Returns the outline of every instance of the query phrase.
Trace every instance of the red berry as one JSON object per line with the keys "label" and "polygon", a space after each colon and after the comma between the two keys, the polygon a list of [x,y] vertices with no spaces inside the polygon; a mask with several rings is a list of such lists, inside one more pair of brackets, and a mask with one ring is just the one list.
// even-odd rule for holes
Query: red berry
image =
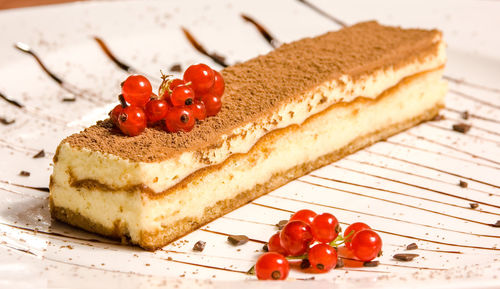
{"label": "red berry", "polygon": [[148,79],[141,75],[131,75],[123,82],[122,93],[125,99],[129,104],[141,107],[144,107],[150,98],[152,93],[152,88],[150,83]]}
{"label": "red berry", "polygon": [[329,243],[335,239],[338,235],[339,229],[340,229],[338,221],[334,215],[328,213],[324,213],[316,216],[312,222],[311,228],[314,237],[316,241],[323,243]]}
{"label": "red berry", "polygon": [[109,114],[111,120],[114,125],[118,127],[118,119],[119,115],[122,111],[123,109],[122,105],[119,104],[112,109]]}
{"label": "red berry", "polygon": [[[351,248],[351,241],[353,237],[356,233],[366,229],[371,229],[367,224],[360,222],[355,222],[357,223],[352,223],[351,225],[347,227],[345,231],[344,230],[345,245],[347,248]],[[355,232],[351,234],[351,231],[353,231]]]}
{"label": "red berry", "polygon": [[310,226],[305,223],[301,221],[291,221],[283,228],[280,234],[281,246],[292,256],[296,256],[303,255],[309,248],[310,244],[313,240],[312,232]]}
{"label": "red berry", "polygon": [[209,116],[215,116],[221,109],[222,105],[221,98],[211,93],[208,93],[203,95],[201,99],[204,103],[206,108],[206,115]]}
{"label": "red berry", "polygon": [[183,79],[186,83],[190,82],[194,90],[197,94],[202,94],[200,93],[208,92],[212,87],[214,83],[214,71],[208,66],[204,64],[198,64],[189,66],[184,73]]}
{"label": "red berry", "polygon": [[269,252],[260,256],[255,266],[256,275],[259,280],[285,280],[287,277],[290,269],[288,261],[286,258],[279,254],[274,252]]}
{"label": "red berry", "polygon": [[382,246],[382,241],[379,235],[374,231],[370,229],[366,229],[356,233],[352,239],[351,248],[354,254],[359,260],[364,261],[370,261],[377,257],[381,250]]}
{"label": "red berry", "polygon": [[219,97],[222,97],[223,94],[225,89],[225,83],[222,76],[219,72],[214,70],[214,83],[210,91],[212,93]]}
{"label": "red berry", "polygon": [[204,101],[196,100],[195,100],[193,104],[189,107],[193,110],[193,112],[195,119],[200,120],[200,121],[205,119],[206,117],[206,108],[204,103],[202,102]]}
{"label": "red berry", "polygon": [[336,266],[337,262],[337,253],[336,249],[327,244],[321,243],[315,245],[309,250],[308,254],[308,258],[310,263],[312,267],[322,272],[328,272]]}
{"label": "red berry", "polygon": [[269,252],[275,252],[280,254],[284,256],[288,256],[288,252],[281,246],[280,233],[275,233],[269,240],[268,244],[268,248]]}
{"label": "red berry", "polygon": [[150,123],[154,123],[160,120],[165,118],[168,112],[169,108],[169,107],[166,101],[163,100],[153,99],[146,104],[145,112],[147,117],[147,121]]}
{"label": "red berry", "polygon": [[138,135],[143,132],[146,127],[147,122],[146,115],[141,107],[134,106],[129,106],[121,110],[123,111],[119,114],[118,121],[120,130],[125,134],[129,136],[134,136]]}
{"label": "red berry", "polygon": [[312,225],[312,221],[313,221],[317,214],[314,211],[305,209],[304,210],[300,210],[295,213],[291,216],[290,221],[292,221],[297,220],[302,221],[310,226]]}
{"label": "red berry", "polygon": [[173,106],[179,106],[190,105],[193,103],[195,94],[193,89],[189,86],[185,85],[179,85],[174,88],[170,97],[171,103],[172,101]]}
{"label": "red berry", "polygon": [[186,84],[185,83],[185,81],[181,79],[175,78],[177,79],[174,79],[170,82],[169,87],[172,92],[174,88],[180,85]]}
{"label": "red berry", "polygon": [[169,132],[175,132],[182,131],[187,132],[191,131],[195,124],[195,118],[192,110],[185,106],[179,107],[174,107],[170,109],[167,115],[166,120],[166,125]]}

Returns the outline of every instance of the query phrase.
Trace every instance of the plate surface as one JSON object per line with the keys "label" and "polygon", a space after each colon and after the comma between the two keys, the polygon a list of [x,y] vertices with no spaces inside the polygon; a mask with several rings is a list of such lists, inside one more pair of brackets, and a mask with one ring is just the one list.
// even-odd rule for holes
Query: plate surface
{"label": "plate surface", "polygon": [[[169,1],[88,2],[0,12],[0,93],[23,105],[23,109],[1,100],[0,117],[16,121],[8,125],[0,124],[0,258],[0,286],[33,287],[83,287],[132,288],[143,287],[270,288],[333,287],[398,288],[402,287],[443,288],[499,287],[500,229],[492,226],[500,217],[500,40],[497,36],[499,5],[493,1],[424,1],[412,4],[407,1],[338,1],[316,0],[308,2],[336,19],[329,18],[306,4],[294,0],[260,1]],[[442,29],[449,45],[446,75],[450,81],[443,120],[425,123],[345,158],[288,184],[221,218],[154,253],[131,247],[52,221],[49,214],[46,189],[51,171],[51,159],[61,139],[104,117],[116,101],[120,83],[128,73],[118,68],[100,49],[92,36],[102,37],[116,56],[130,65],[132,70],[154,75],[178,63],[184,67],[196,62],[204,62],[214,67],[221,67],[193,49],[179,28],[186,27],[208,50],[225,56],[227,64],[242,61],[273,49],[253,26],[241,18],[240,13],[249,15],[265,26],[278,41],[286,42],[340,28],[338,21],[350,24],[374,18],[385,24]],[[385,244],[379,267],[368,268],[348,259],[346,268],[315,276],[315,281],[296,280],[314,276],[292,269],[290,282],[258,282],[245,273],[261,253],[262,245],[276,229],[274,224],[302,208],[334,213],[343,225],[364,220],[380,233]],[[49,77],[31,56],[12,47],[18,41],[28,44],[50,70],[63,80],[63,87]],[[410,262],[395,261],[392,255],[404,252],[409,243],[417,243],[419,257]],[[246,234],[253,240],[240,247],[232,247],[226,242],[227,234]],[[452,125],[463,122],[473,126],[466,135],[452,131]],[[200,239],[208,243],[203,253],[192,252],[192,247]],[[461,180],[468,183],[467,189],[458,185]],[[45,156],[33,158],[42,149]],[[20,176],[21,171],[28,171],[31,176]],[[76,101],[61,101],[76,96]],[[468,111],[468,119],[464,119],[463,111]],[[471,203],[479,205],[471,210]]]}

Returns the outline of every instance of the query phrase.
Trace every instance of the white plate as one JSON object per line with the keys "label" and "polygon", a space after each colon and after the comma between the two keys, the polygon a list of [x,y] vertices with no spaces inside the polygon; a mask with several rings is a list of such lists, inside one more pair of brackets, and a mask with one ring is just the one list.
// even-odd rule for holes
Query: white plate
{"label": "white plate", "polygon": [[[122,246],[110,240],[75,229],[50,219],[46,192],[22,187],[47,187],[51,171],[50,164],[55,148],[62,138],[105,116],[111,102],[115,104],[120,82],[128,75],[118,68],[105,56],[90,36],[101,36],[117,56],[141,71],[153,75],[177,62],[185,66],[200,61],[219,66],[192,49],[179,28],[184,25],[210,50],[225,55],[231,64],[264,53],[272,49],[252,26],[239,18],[242,12],[252,16],[267,27],[278,39],[285,42],[338,29],[338,25],[298,1],[280,0],[276,1],[210,1],[89,2],[0,12],[0,92],[25,105],[23,110],[1,101],[0,117],[17,120],[13,125],[0,125],[0,278],[0,285],[12,287],[88,287],[127,288],[169,286],[233,288],[237,287],[294,288],[310,286],[385,288],[411,287],[434,288],[499,287],[500,229],[488,226],[500,219],[500,84],[499,5],[490,1],[420,1],[412,5],[406,1],[312,1],[318,7],[348,23],[371,19],[390,24],[442,29],[449,44],[449,58],[446,75],[477,85],[451,82],[444,111],[447,120],[423,124],[305,176],[211,223],[157,252],[147,252],[135,247]],[[343,224],[364,220],[380,232],[384,242],[384,254],[376,268],[350,267],[315,276],[317,281],[259,282],[245,274],[259,256],[262,245],[275,230],[274,224],[301,208],[333,212]],[[31,56],[12,48],[17,40],[29,44],[39,55],[48,67],[79,91],[87,91],[75,102],[61,102],[61,98],[73,96],[47,77]],[[405,251],[405,245],[417,242],[419,258],[405,264],[392,259],[393,254]],[[227,244],[225,234],[247,234],[253,241],[236,248]],[[449,129],[458,121],[473,124],[468,134],[460,134]],[[206,240],[207,246],[202,254],[190,250],[197,240]],[[311,276],[292,269],[290,280]],[[47,154],[42,158],[31,158],[42,148]],[[468,110],[471,116],[467,121],[460,118],[463,110]],[[21,170],[30,171],[31,177],[18,176]],[[459,180],[467,181],[468,188],[458,187]],[[480,204],[475,211],[468,207],[473,201]]]}

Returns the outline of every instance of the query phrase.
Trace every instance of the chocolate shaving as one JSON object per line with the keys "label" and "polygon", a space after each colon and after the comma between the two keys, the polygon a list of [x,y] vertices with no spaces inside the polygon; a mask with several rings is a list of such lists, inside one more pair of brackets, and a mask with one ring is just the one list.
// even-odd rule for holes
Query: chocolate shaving
{"label": "chocolate shaving", "polygon": [[76,100],[76,98],[72,97],[74,98],[70,98],[66,97],[61,100],[64,102],[75,102]]}
{"label": "chocolate shaving", "polygon": [[500,227],[500,221],[499,219],[496,223],[490,225],[493,227]]}
{"label": "chocolate shaving", "polygon": [[15,121],[15,119],[7,120],[6,118],[0,117],[0,123],[2,123],[4,125],[9,125],[14,123]]}
{"label": "chocolate shaving", "polygon": [[416,243],[412,243],[408,245],[407,244],[406,250],[414,250],[418,249],[418,245]]}
{"label": "chocolate shaving", "polygon": [[469,112],[468,111],[464,111],[463,113],[462,111],[461,117],[466,120],[468,120],[470,116]]}
{"label": "chocolate shaving", "polygon": [[182,66],[178,63],[174,64],[170,67],[169,71],[170,70],[172,72],[182,72]]}
{"label": "chocolate shaving", "polygon": [[23,108],[24,106],[20,103],[14,100],[7,97],[7,96],[0,92],[0,98],[4,100],[10,104],[15,106],[19,108]]}
{"label": "chocolate shaving", "polygon": [[479,204],[477,203],[471,203],[469,204],[471,209],[475,209],[479,207]]}
{"label": "chocolate shaving", "polygon": [[45,153],[43,149],[41,150],[37,153],[37,154],[32,157],[34,158],[41,158],[45,157]]}
{"label": "chocolate shaving", "polygon": [[343,259],[339,257],[337,260],[336,267],[335,265],[336,270],[338,268],[343,268],[345,265]]}
{"label": "chocolate shaving", "polygon": [[20,176],[29,177],[30,176],[30,172],[22,170],[22,172],[21,170],[19,174]]}
{"label": "chocolate shaving", "polygon": [[295,280],[306,281],[310,281],[315,280],[315,278],[313,275],[312,277],[306,278],[298,278]]}
{"label": "chocolate shaving", "polygon": [[467,188],[468,187],[468,183],[462,180],[459,181],[459,186],[463,188]]}
{"label": "chocolate shaving", "polygon": [[251,275],[255,275],[255,265],[251,267],[246,273],[246,274]]}
{"label": "chocolate shaving", "polygon": [[206,243],[206,242],[199,240],[198,243],[197,241],[193,247],[193,251],[202,252],[204,250]]}
{"label": "chocolate shaving", "polygon": [[393,255],[393,258],[400,261],[411,261],[415,258],[419,256],[418,254],[401,253]]}
{"label": "chocolate shaving", "polygon": [[262,249],[264,252],[268,252],[269,251],[268,244],[264,244],[266,245],[263,245]]}
{"label": "chocolate shaving", "polygon": [[376,267],[378,266],[380,262],[378,261],[366,261],[368,262],[364,262],[363,265],[365,267]]}
{"label": "chocolate shaving", "polygon": [[457,132],[463,133],[467,133],[470,130],[471,126],[471,125],[463,123],[458,123],[460,124],[454,124],[452,127],[453,130]]}
{"label": "chocolate shaving", "polygon": [[242,245],[248,242],[249,240],[249,238],[247,236],[243,235],[232,235],[227,237],[229,238],[227,239],[232,245],[237,246]]}
{"label": "chocolate shaving", "polygon": [[279,221],[276,225],[278,228],[278,230],[282,230],[284,226],[288,223],[288,220],[283,220]]}

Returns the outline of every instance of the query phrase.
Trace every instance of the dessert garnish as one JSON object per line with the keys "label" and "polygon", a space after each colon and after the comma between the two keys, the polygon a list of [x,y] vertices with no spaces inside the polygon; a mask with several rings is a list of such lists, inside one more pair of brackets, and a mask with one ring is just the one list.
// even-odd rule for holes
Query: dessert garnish
{"label": "dessert garnish", "polygon": [[468,187],[468,183],[466,181],[460,180],[459,182],[459,186],[463,188],[467,188]]}
{"label": "dessert garnish", "polygon": [[222,106],[222,97],[225,88],[225,84],[222,75],[205,64],[190,65],[184,73],[183,79],[173,78],[169,75],[162,75],[162,82],[156,96],[153,92],[151,84],[145,76],[139,75],[130,75],[122,84],[122,93],[119,97],[120,103],[109,114],[111,120],[122,133],[129,136],[136,136],[142,133],[146,127],[160,127],[169,132],[173,133],[181,131],[188,132],[192,130],[197,121],[203,121],[206,117],[215,116],[220,110]]}
{"label": "dessert garnish", "polygon": [[[271,236],[268,243],[268,252],[260,256],[254,268],[258,279],[263,280],[284,280],[288,275],[290,267],[289,262],[301,261],[300,268],[309,272],[323,273],[335,268],[340,268],[344,266],[342,259],[338,256],[337,249],[340,245],[344,244],[348,251],[358,260],[363,262],[363,266],[377,266],[379,261],[372,261],[381,255],[382,241],[379,235],[366,224],[360,222],[354,223],[347,227],[343,235],[338,235],[341,231],[338,221],[334,215],[328,213],[318,214],[310,210],[301,210],[293,214],[288,222],[281,231]],[[248,272],[254,272],[251,268]]]}
{"label": "dessert garnish", "polygon": [[469,203],[471,209],[476,209],[480,206],[479,205],[478,203]]}
{"label": "dessert garnish", "polygon": [[230,235],[232,236],[228,236],[228,242],[235,246],[243,245],[249,241],[249,239],[247,236],[243,235]]}
{"label": "dessert garnish", "polygon": [[4,125],[9,125],[14,123],[15,121],[15,119],[7,120],[6,118],[0,117],[0,123],[2,123]]}
{"label": "dessert garnish", "polygon": [[471,126],[471,125],[463,123],[458,123],[460,124],[453,124],[452,129],[457,132],[464,133],[464,134],[468,132],[470,130]]}
{"label": "dessert garnish", "polygon": [[406,261],[404,262],[411,261],[415,258],[419,256],[418,254],[400,253],[393,255],[394,260],[395,259],[401,261]]}
{"label": "dessert garnish", "polygon": [[198,243],[197,241],[193,247],[193,251],[202,252],[204,249],[206,245],[206,242],[204,241],[199,240]]}
{"label": "dessert garnish", "polygon": [[21,170],[19,174],[20,176],[29,177],[30,176],[30,172],[23,170],[22,171]]}
{"label": "dessert garnish", "polygon": [[416,243],[412,243],[408,245],[407,244],[406,250],[414,250],[418,249],[418,245]]}
{"label": "dessert garnish", "polygon": [[43,149],[41,150],[36,154],[32,157],[34,158],[41,158],[45,157],[45,153]]}

